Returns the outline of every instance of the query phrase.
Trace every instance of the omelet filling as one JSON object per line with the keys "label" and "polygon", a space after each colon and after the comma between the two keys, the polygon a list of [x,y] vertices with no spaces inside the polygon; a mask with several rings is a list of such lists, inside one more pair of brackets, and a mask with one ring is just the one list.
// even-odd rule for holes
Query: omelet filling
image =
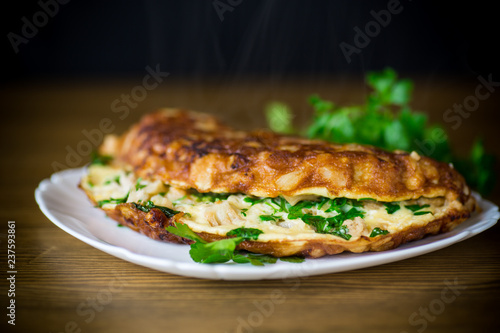
{"label": "omelet filling", "polygon": [[356,240],[363,236],[368,237],[375,237],[399,231],[411,226],[422,226],[433,220],[445,215],[448,205],[443,198],[424,199],[387,203],[369,199],[328,198],[312,195],[305,195],[294,197],[261,198],[239,193],[200,193],[192,189],[182,189],[171,186],[158,180],[150,181],[137,178],[132,172],[113,166],[93,164],[89,166],[87,175],[82,179],[81,186],[96,201],[98,206],[104,209],[111,209],[122,203],[135,203],[138,208],[146,210],[152,207],[162,208],[166,211],[183,212],[182,222],[188,225],[193,231],[224,235],[231,230],[240,227],[260,229],[264,233],[259,236],[260,241],[279,239],[297,240],[335,237],[346,242]]}

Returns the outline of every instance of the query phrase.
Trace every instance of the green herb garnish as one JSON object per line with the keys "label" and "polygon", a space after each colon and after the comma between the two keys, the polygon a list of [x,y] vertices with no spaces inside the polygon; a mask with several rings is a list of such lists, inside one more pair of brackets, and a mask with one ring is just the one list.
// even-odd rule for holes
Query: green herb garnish
{"label": "green herb garnish", "polygon": [[385,235],[389,233],[389,231],[388,230],[384,230],[377,227],[373,229],[369,237],[375,237],[379,235]]}
{"label": "green herb garnish", "polygon": [[247,228],[239,227],[241,228],[234,229],[230,231],[225,235],[227,236],[243,237],[245,240],[257,240],[258,236],[264,232],[260,230],[255,228]]}
{"label": "green herb garnish", "polygon": [[428,204],[422,205],[418,205],[414,204],[416,205],[406,205],[405,207],[413,212],[414,215],[416,216],[428,214],[433,214],[429,211],[421,211],[421,209],[427,208],[431,206]]}
{"label": "green herb garnish", "polygon": [[419,211],[420,210],[424,208],[430,207],[430,205],[428,204],[424,205],[420,205],[414,204],[416,205],[405,205],[405,207],[413,212]]}
{"label": "green herb garnish", "polygon": [[211,193],[213,192],[205,193],[201,193],[194,190],[193,191],[192,189],[191,194],[197,198],[195,199],[199,202],[209,202],[213,203],[217,201],[220,201],[225,200],[232,194],[228,193]]}
{"label": "green herb garnish", "polygon": [[93,165],[108,165],[113,159],[113,157],[108,155],[100,155],[97,151],[93,151],[91,154],[91,160],[90,164]]}
{"label": "green herb garnish", "polygon": [[104,182],[104,185],[108,185],[114,182],[120,185],[120,176],[118,176],[120,175],[116,176],[112,179],[110,179]]}
{"label": "green herb garnish", "polygon": [[384,203],[386,210],[388,214],[392,214],[399,210],[401,208],[400,204],[386,203]]}
{"label": "green herb garnish", "polygon": [[176,211],[171,209],[167,207],[155,205],[151,200],[148,200],[145,204],[133,203],[134,206],[138,209],[144,212],[148,212],[153,208],[158,209],[163,212],[166,216],[170,218],[179,213],[179,211]]}
{"label": "green herb garnish", "polygon": [[141,183],[142,179],[143,178],[139,177],[136,182],[135,187],[136,191],[138,191],[138,190],[143,188],[147,186],[148,185],[142,184]]}
{"label": "green herb garnish", "polygon": [[281,219],[281,217],[272,215],[260,215],[259,217],[261,221],[273,221],[275,222]]}
{"label": "green herb garnish", "polygon": [[167,231],[181,237],[187,238],[196,241],[191,245],[190,254],[191,258],[196,262],[201,263],[224,263],[232,260],[234,263],[249,263],[260,267],[270,260],[264,256],[261,261],[258,255],[246,256],[235,251],[237,246],[244,241],[249,240],[257,240],[258,236],[263,233],[261,230],[252,228],[240,228],[234,229],[227,233],[227,236],[237,236],[235,237],[221,240],[209,243],[200,237],[195,233],[186,225],[175,222],[175,227],[171,226],[166,228]]}
{"label": "green herb garnish", "polygon": [[275,132],[301,134],[310,138],[339,143],[356,143],[373,145],[388,150],[400,149],[408,152],[415,151],[421,155],[430,157],[446,163],[452,163],[457,170],[465,177],[468,184],[484,195],[490,193],[494,186],[496,178],[494,170],[496,159],[494,155],[487,153],[482,140],[477,138],[468,157],[459,157],[453,153],[447,134],[441,125],[429,124],[428,117],[425,113],[413,110],[410,106],[413,88],[413,83],[406,79],[399,79],[397,74],[392,68],[387,68],[382,71],[366,73],[366,83],[371,89],[364,104],[359,105],[341,106],[314,95],[309,98],[309,102],[315,110],[314,116],[309,126],[298,130],[294,128],[292,123],[293,115],[289,107],[280,102],[273,102],[266,106],[265,111],[269,126]]}
{"label": "green herb garnish", "polygon": [[[270,221],[277,222],[283,218],[276,213],[286,213],[289,220],[300,219],[305,223],[312,226],[318,233],[332,234],[348,240],[351,236],[347,227],[343,225],[344,221],[358,217],[364,217],[364,213],[362,209],[363,203],[359,200],[343,198],[336,198],[332,199],[323,197],[316,201],[308,200],[301,201],[292,206],[283,197],[269,198],[245,197],[244,201],[250,203],[252,206],[259,203],[264,203],[270,206],[274,210],[273,214],[258,216],[263,221]],[[313,208],[324,211],[326,213],[336,212],[337,215],[329,218],[304,212],[304,210]],[[246,209],[240,212],[246,217]]]}
{"label": "green herb garnish", "polygon": [[268,198],[264,198],[250,197],[248,196],[243,199],[246,202],[250,203],[251,205],[252,206],[259,203],[263,202]]}
{"label": "green herb garnish", "polygon": [[117,204],[126,203],[130,192],[129,192],[122,198],[112,198],[98,201],[97,204],[98,207],[102,207],[105,204]]}
{"label": "green herb garnish", "polygon": [[185,224],[175,222],[175,227],[173,226],[169,226],[165,229],[169,232],[178,236],[192,240],[196,242],[205,243],[207,242],[199,236],[194,232]]}
{"label": "green herb garnish", "polygon": [[172,202],[172,203],[174,206],[178,204],[180,203],[178,202],[180,202],[187,198],[187,197],[185,194],[184,196],[173,201]]}
{"label": "green herb garnish", "polygon": [[314,201],[301,201],[292,206],[288,209],[289,213],[288,215],[288,219],[296,219],[301,218],[304,214],[302,210],[305,209],[309,209],[313,207],[318,203]]}
{"label": "green herb garnish", "polygon": [[419,211],[414,213],[415,216],[429,214],[433,214],[429,211]]}
{"label": "green herb garnish", "polygon": [[302,257],[294,256],[289,256],[287,257],[281,257],[279,258],[280,260],[281,261],[293,263],[301,263],[305,261],[306,260]]}

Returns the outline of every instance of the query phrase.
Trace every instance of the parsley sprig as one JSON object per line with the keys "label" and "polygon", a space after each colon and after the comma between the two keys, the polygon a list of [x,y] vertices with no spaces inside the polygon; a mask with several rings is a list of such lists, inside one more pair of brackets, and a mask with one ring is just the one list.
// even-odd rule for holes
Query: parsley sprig
{"label": "parsley sprig", "polygon": [[[389,150],[399,149],[409,152],[413,151],[447,163],[453,163],[454,167],[466,178],[468,184],[483,194],[489,194],[495,183],[495,157],[485,151],[484,145],[481,139],[476,140],[468,157],[459,157],[454,154],[444,128],[436,124],[430,124],[425,113],[412,110],[410,103],[414,84],[408,79],[398,79],[397,73],[389,67],[382,71],[370,72],[366,75],[366,83],[372,89],[363,105],[340,106],[314,95],[310,97],[309,102],[315,110],[312,121],[308,127],[302,130],[294,129],[292,122],[293,117],[289,107],[281,103],[273,102],[266,107],[266,114],[270,128],[279,133],[299,133],[310,138],[319,139],[339,143],[356,143],[373,145]],[[438,141],[435,137],[435,133],[441,133]],[[429,143],[425,148],[422,142]]]}
{"label": "parsley sprig", "polygon": [[[257,240],[259,236],[263,231],[253,228],[245,228],[243,227],[231,230],[225,235],[232,238],[224,239],[212,242],[208,242],[195,233],[186,225],[181,223],[175,222],[175,226],[170,226],[166,228],[167,231],[174,234],[194,241],[190,249],[190,256],[195,262],[208,264],[223,263],[231,261],[241,264],[248,263],[257,266],[262,266],[266,263],[275,263],[277,259],[272,256],[248,253],[236,251],[236,247],[244,241],[251,240]],[[282,258],[283,261],[296,262],[301,262],[300,258],[296,257],[290,257],[288,258]]]}

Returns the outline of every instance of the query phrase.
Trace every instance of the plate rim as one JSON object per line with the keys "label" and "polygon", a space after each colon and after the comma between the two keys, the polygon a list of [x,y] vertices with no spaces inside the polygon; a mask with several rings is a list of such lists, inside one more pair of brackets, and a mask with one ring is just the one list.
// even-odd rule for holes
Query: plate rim
{"label": "plate rim", "polygon": [[[86,170],[87,166],[78,168],[66,169],[55,173],[41,181],[35,190],[35,199],[42,213],[55,225],[70,235],[99,250],[124,260],[146,267],[172,274],[205,279],[226,280],[252,280],[275,279],[310,276],[347,271],[371,267],[403,260],[415,257],[439,250],[472,237],[494,226],[500,217],[499,207],[492,202],[483,198],[477,192],[472,192],[478,203],[484,209],[479,215],[488,213],[489,215],[453,235],[447,233],[428,236],[420,240],[413,241],[391,250],[378,252],[346,253],[314,259],[307,259],[301,264],[281,262],[276,264],[259,267],[249,265],[223,264],[201,264],[194,262],[177,261],[165,258],[152,257],[145,254],[137,253],[129,249],[116,245],[108,243],[89,231],[98,241],[78,232],[57,218],[53,213],[44,197],[51,186],[59,186],[62,181],[80,179]],[[337,260],[349,261],[338,267]],[[183,246],[188,251],[187,245],[166,243],[170,245]],[[87,198],[86,204],[91,208],[95,209]],[[146,237],[145,241],[154,241],[146,236],[140,235]],[[441,237],[433,242],[432,237]],[[130,229],[131,233],[137,233]],[[348,255],[348,259],[343,258]]]}

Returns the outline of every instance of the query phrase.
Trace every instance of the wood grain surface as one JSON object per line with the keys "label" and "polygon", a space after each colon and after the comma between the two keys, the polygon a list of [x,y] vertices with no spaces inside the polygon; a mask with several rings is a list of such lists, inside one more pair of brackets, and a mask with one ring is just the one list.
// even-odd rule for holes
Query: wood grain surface
{"label": "wood grain surface", "polygon": [[[0,289],[2,314],[0,322],[0,332],[292,332],[486,332],[496,329],[500,296],[500,229],[498,225],[477,236],[433,253],[385,265],[342,273],[283,280],[255,281],[211,281],[171,275],[133,264],[106,254],[78,240],[52,224],[40,211],[34,199],[34,191],[40,181],[53,173],[57,164],[72,167],[84,165],[89,158],[67,159],[67,149],[77,149],[86,138],[84,132],[94,130],[107,117],[114,132],[120,133],[146,113],[160,107],[184,107],[217,114],[231,125],[245,129],[266,126],[262,108],[270,101],[279,100],[288,103],[297,115],[295,121],[298,125],[306,123],[312,112],[306,99],[312,92],[342,104],[361,103],[368,92],[362,81],[346,78],[312,80],[308,79],[228,81],[223,79],[206,81],[179,81],[169,77],[136,101],[116,112],[118,106],[126,106],[120,100],[133,92],[140,93],[141,78],[124,81],[84,81],[24,82],[1,87],[2,135],[0,247],[2,274]],[[455,130],[450,123],[444,123],[456,151],[466,154],[475,136],[483,136],[490,151],[500,158],[499,119],[500,92],[493,91]],[[474,94],[479,81],[450,78],[417,78],[413,108],[428,112],[432,122],[443,122],[444,111]],[[8,324],[7,237],[8,220],[16,220],[16,280],[15,284],[16,326]],[[487,199],[500,204],[498,185]]]}

